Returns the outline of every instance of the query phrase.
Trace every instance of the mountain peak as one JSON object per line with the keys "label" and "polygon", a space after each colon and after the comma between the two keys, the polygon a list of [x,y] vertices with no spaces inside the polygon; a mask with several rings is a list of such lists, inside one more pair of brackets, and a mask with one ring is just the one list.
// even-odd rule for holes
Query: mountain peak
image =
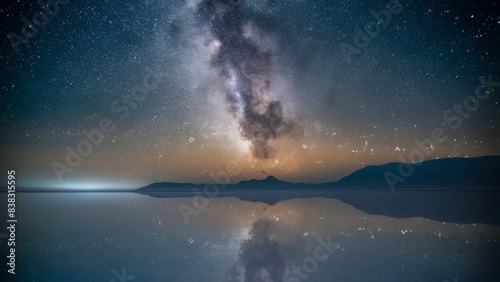
{"label": "mountain peak", "polygon": [[272,176],[269,176],[265,178],[264,181],[281,181],[276,178],[277,177]]}

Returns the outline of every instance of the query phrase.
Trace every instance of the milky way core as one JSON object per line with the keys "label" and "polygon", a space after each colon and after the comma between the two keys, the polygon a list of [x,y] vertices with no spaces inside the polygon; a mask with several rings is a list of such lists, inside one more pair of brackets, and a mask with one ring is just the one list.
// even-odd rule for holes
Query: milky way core
{"label": "milky way core", "polygon": [[254,158],[270,158],[272,151],[272,147],[270,143],[272,140],[291,133],[295,123],[285,118],[282,103],[272,98],[270,89],[273,60],[273,52],[263,48],[250,37],[248,30],[252,22],[252,14],[244,11],[240,1],[206,0],[198,4],[196,12],[200,24],[208,28],[211,42],[218,49],[213,54],[211,60],[211,66],[224,82],[224,87],[226,94],[226,102],[229,110],[238,123],[241,136],[249,142]]}

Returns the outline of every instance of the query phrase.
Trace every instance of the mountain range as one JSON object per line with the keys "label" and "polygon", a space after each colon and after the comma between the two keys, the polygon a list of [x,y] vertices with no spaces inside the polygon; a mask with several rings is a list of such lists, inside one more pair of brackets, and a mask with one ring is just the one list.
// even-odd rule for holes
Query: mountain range
{"label": "mountain range", "polygon": [[[318,184],[308,183],[294,183],[283,181],[271,176],[261,180],[252,179],[229,185],[224,189],[231,190],[298,190],[306,189],[357,190],[496,190],[500,189],[500,179],[497,174],[500,170],[500,156],[487,156],[475,158],[453,158],[430,160],[415,164],[399,163],[389,163],[384,165],[368,166],[354,172],[338,181]],[[195,187],[202,187],[208,184],[198,184],[166,182],[152,184],[137,190],[137,192],[159,192],[191,190]]]}
{"label": "mountain range", "polygon": [[[279,180],[272,176],[262,180],[253,179],[234,184],[220,185],[218,190],[211,190],[210,194],[203,192],[212,184],[197,184],[165,182],[152,184],[134,191],[137,193],[157,198],[187,198],[202,195],[209,197],[235,197],[244,201],[261,202],[271,205],[290,199],[319,197],[337,199],[369,214],[382,215],[398,218],[421,217],[437,221],[461,223],[485,223],[500,226],[500,179],[497,175],[500,170],[500,155],[474,158],[455,158],[431,160],[412,165],[414,171],[410,174],[410,165],[402,163],[391,163],[383,165],[365,167],[335,182],[318,184],[294,183]],[[391,175],[392,179],[405,180],[398,182],[391,188],[387,181],[387,175]]]}

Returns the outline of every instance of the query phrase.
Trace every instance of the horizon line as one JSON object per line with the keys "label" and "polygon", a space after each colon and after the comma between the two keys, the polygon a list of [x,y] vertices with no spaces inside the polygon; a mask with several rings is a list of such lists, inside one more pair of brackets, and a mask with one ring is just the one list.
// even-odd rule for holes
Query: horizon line
{"label": "horizon line", "polygon": [[[348,189],[344,188],[336,189],[337,188],[329,189],[299,189],[301,190],[293,189],[269,189],[263,190],[256,188],[258,189],[251,189],[232,191],[228,190],[220,192],[246,192],[253,191],[257,192],[270,191],[301,191],[322,192],[338,192],[336,191],[345,192],[500,192],[500,189],[396,189],[393,191],[390,189]],[[120,190],[116,189],[112,190],[105,190],[101,189],[97,190],[76,190],[72,189],[50,190],[17,190],[14,192],[6,190],[0,190],[0,193],[137,193],[139,189],[144,188],[144,187],[127,190]],[[191,192],[191,191],[180,190],[166,191],[153,191],[142,191],[145,193],[168,193]],[[210,196],[205,198],[211,198]]]}

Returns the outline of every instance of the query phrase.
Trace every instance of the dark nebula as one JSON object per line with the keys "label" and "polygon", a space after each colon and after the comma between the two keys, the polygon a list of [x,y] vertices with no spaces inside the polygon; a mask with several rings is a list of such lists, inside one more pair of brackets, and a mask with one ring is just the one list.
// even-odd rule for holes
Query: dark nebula
{"label": "dark nebula", "polygon": [[273,56],[272,52],[260,48],[255,42],[245,36],[244,29],[245,24],[251,22],[252,15],[244,11],[241,1],[221,0],[205,0],[198,4],[197,15],[203,27],[209,27],[210,36],[221,44],[211,59],[212,67],[216,69],[223,80],[226,93],[226,100],[230,111],[239,124],[241,137],[250,142],[253,155],[258,158],[267,158],[271,156],[272,150],[271,141],[289,133],[293,130],[295,124],[285,118],[281,101],[273,100],[270,94],[272,63]]}

